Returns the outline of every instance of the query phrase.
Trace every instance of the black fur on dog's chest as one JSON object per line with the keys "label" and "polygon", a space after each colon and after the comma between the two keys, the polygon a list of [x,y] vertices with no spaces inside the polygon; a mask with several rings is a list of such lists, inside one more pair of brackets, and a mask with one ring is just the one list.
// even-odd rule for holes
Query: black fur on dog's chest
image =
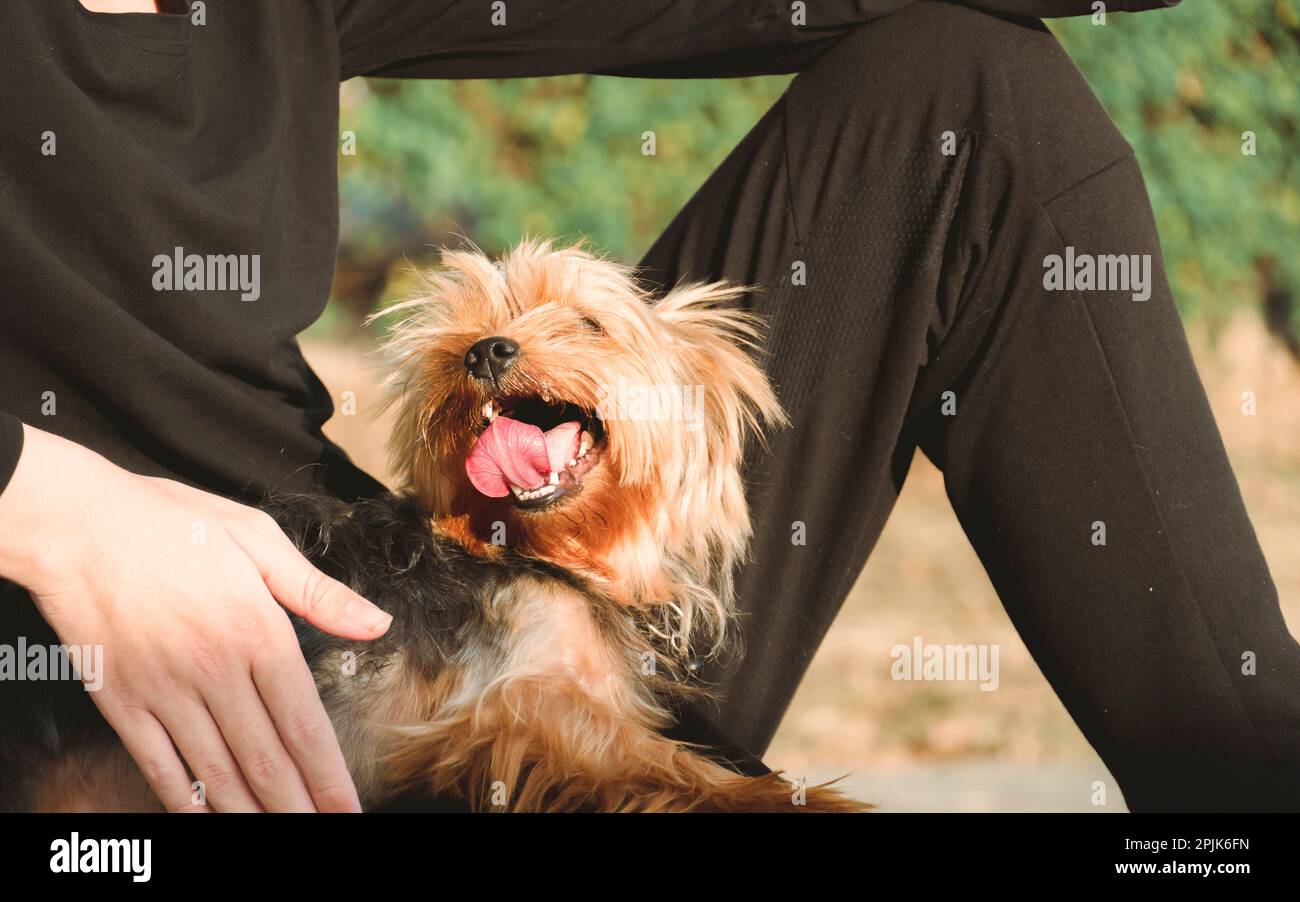
{"label": "black fur on dog's chest", "polygon": [[381,668],[387,660],[400,653],[405,664],[435,673],[464,653],[471,642],[478,648],[503,642],[505,624],[492,620],[488,600],[512,582],[524,577],[555,579],[581,592],[591,591],[578,577],[554,567],[505,552],[490,560],[472,555],[457,542],[438,533],[430,517],[410,498],[390,493],[349,503],[325,495],[287,495],[270,498],[262,505],[314,566],[393,616],[393,623],[383,637],[363,643],[329,635],[296,616],[293,620],[307,665],[318,675],[330,672],[329,656],[353,652],[356,669]]}

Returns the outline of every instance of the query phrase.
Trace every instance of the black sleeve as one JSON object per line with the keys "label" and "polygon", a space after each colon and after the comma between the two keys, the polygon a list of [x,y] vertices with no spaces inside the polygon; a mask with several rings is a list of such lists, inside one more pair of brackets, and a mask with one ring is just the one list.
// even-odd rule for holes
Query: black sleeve
{"label": "black sleeve", "polygon": [[[957,0],[965,5],[992,11],[1038,18],[1055,18],[1092,15],[1097,0]],[[1121,12],[1136,12],[1177,6],[1182,0],[1105,0],[1105,8],[1108,13]]]}
{"label": "black sleeve", "polygon": [[16,467],[23,448],[24,438],[22,421],[11,415],[0,411],[0,494],[4,491]]}
{"label": "black sleeve", "polygon": [[[775,74],[801,70],[848,29],[912,5],[916,0],[804,0],[804,21],[797,21],[793,0],[504,0],[333,0],[339,41],[341,78],[363,75],[435,78],[523,77],[583,73],[683,78]],[[1093,0],[965,0],[965,4],[995,11],[1043,17],[1091,14]],[[1108,10],[1137,10],[1172,5],[1179,0],[1109,0]]]}
{"label": "black sleeve", "polygon": [[789,0],[507,0],[500,4],[484,0],[335,0],[342,78],[360,75],[443,78],[546,76],[580,72],[671,77],[751,75],[796,71],[848,28],[908,6],[917,0],[814,0],[808,3],[807,24],[794,25]]}

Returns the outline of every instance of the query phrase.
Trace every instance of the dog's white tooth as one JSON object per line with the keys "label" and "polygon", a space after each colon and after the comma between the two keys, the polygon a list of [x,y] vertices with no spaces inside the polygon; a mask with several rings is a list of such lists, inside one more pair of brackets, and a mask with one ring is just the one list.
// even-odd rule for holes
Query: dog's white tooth
{"label": "dog's white tooth", "polygon": [[535,493],[538,497],[547,496],[553,494],[555,490],[555,485],[546,485],[536,491]]}
{"label": "dog's white tooth", "polygon": [[524,490],[517,486],[511,485],[510,487],[517,498],[522,498],[524,494]]}
{"label": "dog's white tooth", "polygon": [[577,460],[578,459],[574,458],[569,460],[566,466],[571,467],[575,465]]}
{"label": "dog's white tooth", "polygon": [[554,486],[558,485],[559,480],[559,476],[558,472],[552,471],[550,475],[549,481],[549,485]]}

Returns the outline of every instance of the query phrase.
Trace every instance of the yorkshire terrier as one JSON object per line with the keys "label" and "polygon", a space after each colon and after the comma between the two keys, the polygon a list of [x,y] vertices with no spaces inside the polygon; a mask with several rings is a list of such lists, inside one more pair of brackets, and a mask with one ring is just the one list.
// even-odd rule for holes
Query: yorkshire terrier
{"label": "yorkshire terrier", "polygon": [[[299,639],[367,810],[404,798],[452,799],[475,811],[854,811],[865,807],[826,787],[795,787],[777,774],[744,777],[692,746],[665,737],[674,705],[704,690],[691,675],[695,662],[724,648],[733,628],[732,571],[746,550],[750,527],[740,470],[745,443],[785,419],[772,389],[752,357],[759,323],[733,304],[743,290],[720,283],[681,285],[657,300],[626,269],[576,248],[527,241],[497,264],[475,252],[448,252],[418,298],[384,312],[401,314],[386,344],[393,368],[387,385],[397,418],[389,449],[403,492],[349,504],[323,496],[280,496],[263,504],[313,563],[395,617],[385,637],[366,643],[339,639],[297,620]],[[30,768],[20,805],[43,809],[140,807],[152,795],[106,727],[96,736],[77,735]]]}

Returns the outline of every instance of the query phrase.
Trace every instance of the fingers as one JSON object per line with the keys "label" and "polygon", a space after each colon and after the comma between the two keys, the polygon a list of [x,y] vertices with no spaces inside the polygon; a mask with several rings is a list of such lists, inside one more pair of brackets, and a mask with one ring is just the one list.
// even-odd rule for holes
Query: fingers
{"label": "fingers", "polygon": [[[129,483],[135,494],[124,492],[120,515],[105,533],[139,536],[143,554],[110,543],[97,551],[125,562],[102,587],[80,574],[73,588],[41,599],[41,609],[57,632],[106,632],[130,652],[121,659],[139,664],[116,677],[122,689],[95,699],[162,804],[170,811],[359,810],[358,799],[335,736],[284,610],[296,613],[320,629],[350,639],[373,639],[387,630],[392,617],[312,567],[269,515],[177,483],[149,480]],[[221,541],[201,550],[173,540],[194,524],[195,515],[212,522]],[[192,778],[203,783],[197,799]],[[62,600],[76,595],[77,606]]]}
{"label": "fingers", "polygon": [[[278,627],[257,616],[247,616],[236,622],[235,636],[254,637],[252,644],[214,649],[209,665],[202,669],[220,685],[203,684],[203,701],[161,719],[191,769],[209,785],[208,794],[216,810],[360,811],[358,796],[332,726],[286,618],[277,614]],[[272,600],[322,630],[348,639],[367,640],[383,635],[391,623],[391,616],[311,565],[268,514],[173,482],[159,481],[156,487],[192,507],[207,511],[254,566]],[[232,657],[240,661],[242,673],[232,673],[227,667]]]}
{"label": "fingers", "polygon": [[286,748],[254,685],[249,682],[242,685],[224,687],[222,692],[212,694],[207,700],[212,717],[238,763],[245,782],[266,810],[277,812],[315,812],[316,808],[302,776]]}
{"label": "fingers", "polygon": [[167,811],[173,813],[211,813],[211,808],[204,802],[197,802],[190,775],[182,763],[165,728],[154,716],[144,711],[129,717],[112,717],[111,723],[126,749]]}
{"label": "fingers", "polygon": [[316,809],[323,812],[359,812],[362,808],[332,725],[324,709],[309,670],[299,654],[296,658],[267,656],[254,662],[253,677],[264,704],[293,760],[297,763]]}
{"label": "fingers", "polygon": [[260,812],[263,808],[245,781],[244,776],[211,714],[202,702],[186,700],[165,711],[159,712],[158,718],[197,780],[201,782],[207,800],[218,812]]}
{"label": "fingers", "polygon": [[256,565],[268,589],[281,605],[326,632],[345,638],[368,640],[382,635],[391,623],[392,617],[340,583],[320,572],[307,561],[269,516],[259,513],[251,526],[241,524],[229,530],[232,537]]}

